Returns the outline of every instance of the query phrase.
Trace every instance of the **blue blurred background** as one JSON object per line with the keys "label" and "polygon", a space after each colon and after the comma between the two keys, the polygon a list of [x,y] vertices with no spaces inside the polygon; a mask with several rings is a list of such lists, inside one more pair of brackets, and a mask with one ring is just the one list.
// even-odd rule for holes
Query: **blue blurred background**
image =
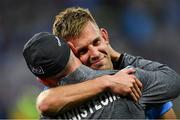
{"label": "blue blurred background", "polygon": [[[52,25],[54,20],[54,16],[67,7],[76,6],[87,7],[92,12],[100,27],[106,28],[109,32],[111,43],[115,49],[121,52],[126,52],[134,55],[143,56],[144,58],[160,62],[166,64],[175,70],[180,74],[180,33],[180,0],[1,0],[0,3],[0,72],[0,93],[1,97],[0,102],[0,118],[31,118],[36,119],[39,117],[35,108],[35,101],[37,96],[43,88],[43,85],[36,81],[35,77],[31,74],[26,65],[22,55],[23,44],[34,34],[38,32],[45,31],[51,32]],[[174,101],[174,109],[179,119],[180,119],[180,103],[179,98]]]}

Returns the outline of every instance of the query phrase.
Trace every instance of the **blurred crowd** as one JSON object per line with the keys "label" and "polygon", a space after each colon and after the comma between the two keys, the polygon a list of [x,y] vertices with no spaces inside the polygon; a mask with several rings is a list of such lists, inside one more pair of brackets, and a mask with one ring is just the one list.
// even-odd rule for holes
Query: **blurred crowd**
{"label": "blurred crowd", "polygon": [[[27,67],[23,58],[22,53],[23,46],[28,39],[34,34],[38,32],[45,31],[51,32],[51,30],[55,15],[67,7],[74,6],[79,6],[88,8],[93,14],[99,25],[107,29],[110,35],[110,42],[115,49],[119,51],[135,55],[142,56],[147,59],[158,61],[167,65],[175,70],[180,74],[180,46],[180,1],[178,0],[1,0],[0,3],[0,67],[1,65],[0,74],[0,92],[1,96],[0,103],[0,118],[38,118],[38,114],[35,107],[35,101],[37,96],[43,89],[43,87],[30,72]],[[180,117],[180,103],[177,98],[174,102],[174,109],[179,119]]]}

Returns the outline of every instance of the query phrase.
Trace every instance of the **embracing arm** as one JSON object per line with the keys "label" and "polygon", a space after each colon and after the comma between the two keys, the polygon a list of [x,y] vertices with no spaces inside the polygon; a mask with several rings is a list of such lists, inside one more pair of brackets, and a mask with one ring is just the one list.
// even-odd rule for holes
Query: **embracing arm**
{"label": "embracing arm", "polygon": [[142,98],[141,100],[145,103],[162,103],[167,102],[176,98],[180,93],[180,76],[176,73],[170,69],[166,66],[162,66],[162,70],[160,67],[159,69],[161,70],[153,71],[149,71],[138,68],[136,72],[138,77],[141,81],[143,85]]}
{"label": "embracing arm", "polygon": [[[146,101],[155,103],[164,101],[163,102],[167,101],[172,100],[177,97],[180,93],[180,76],[173,70],[166,65],[156,62],[144,59],[141,57],[137,57],[130,55],[126,54],[125,53],[122,62],[122,64],[125,66],[131,65],[138,68],[140,72],[139,78],[143,84],[144,88],[145,88],[143,92],[146,97],[142,97],[144,98],[148,98]],[[156,97],[152,97],[152,95],[157,95]]]}
{"label": "embracing arm", "polygon": [[[96,95],[104,91],[108,88],[108,83],[102,79],[103,80],[98,80],[94,79],[96,80],[91,80],[76,84],[70,85],[60,86],[48,89],[40,93],[40,95],[38,96],[36,105],[39,112],[44,115],[54,115],[58,113],[59,111],[64,109],[65,110],[68,106],[68,109],[70,109],[69,107],[73,107],[73,104],[79,104],[79,102],[84,101],[91,97]],[[105,75],[104,77],[106,77]]]}
{"label": "embracing arm", "polygon": [[[81,104],[87,100],[105,91],[105,90],[109,90],[117,94],[124,95],[124,96],[130,93],[134,98],[137,101],[140,97],[141,93],[140,89],[143,85],[138,81],[140,80],[135,79],[135,75],[130,74],[136,71],[133,69],[125,69],[120,71],[117,74],[113,75],[106,75],[93,79],[95,80],[90,80],[80,83],[70,85],[60,86],[53,88],[47,89],[49,90],[44,91],[38,96],[37,101],[37,108],[40,113],[47,116],[50,115],[55,115],[59,112],[62,112],[68,110],[73,107],[78,105]],[[138,90],[137,91],[137,92],[134,91]]]}
{"label": "embracing arm", "polygon": [[[179,75],[170,68],[165,65],[159,63],[144,59],[141,57],[137,56],[133,56],[125,53],[126,54],[121,54],[113,49],[111,48],[113,47],[109,46],[110,47],[112,62],[113,60],[116,65],[116,69],[121,69],[126,67],[130,65],[134,67],[137,67],[142,69],[146,71],[154,71],[154,73],[158,73],[162,75],[161,76],[165,77],[165,81],[167,75],[167,79],[174,81],[173,83],[170,83],[172,87],[176,82],[177,81],[179,81]],[[166,104],[171,103],[172,105],[172,102],[166,102],[168,103],[159,104],[159,108],[161,108],[161,110],[159,109],[155,111],[157,112],[153,112],[150,114],[155,113],[156,115],[156,117],[153,115],[152,118],[158,118],[157,117],[158,116],[162,116],[159,118],[167,119],[171,118],[176,118],[176,116],[172,108],[171,106],[171,108],[167,110],[167,108],[163,106],[166,106]],[[145,90],[143,91],[143,96],[144,96],[142,101],[145,103],[149,102],[151,103],[158,102],[157,98],[155,98],[153,97],[153,93],[152,95],[149,94],[148,96],[148,93],[158,90],[158,88],[152,89],[154,84],[154,86],[158,85],[158,83],[162,84],[159,82],[154,82],[156,83],[155,85],[154,83]],[[159,77],[158,74],[155,74],[153,79],[160,79],[160,75]],[[149,109],[153,110],[157,109],[152,107]],[[167,92],[160,91],[163,92],[159,94],[163,94],[162,95]],[[176,86],[176,91],[178,90],[178,86]],[[153,90],[148,92],[148,89],[151,90],[151,89]],[[166,89],[165,87],[163,88],[162,86],[160,87],[164,89]],[[160,101],[162,99],[160,98],[159,98]],[[163,112],[166,110],[166,113]],[[144,93],[144,91],[145,91],[147,92]],[[150,116],[147,117],[151,118]],[[146,83],[145,81],[144,85]],[[155,99],[153,100],[152,100],[153,98]],[[146,85],[145,87],[147,87]],[[170,93],[169,95],[171,95]]]}
{"label": "embracing arm", "polygon": [[[158,104],[161,109],[156,110],[156,112],[152,112],[152,113],[156,113],[157,116],[155,117],[154,115],[152,118],[174,119],[176,118],[176,116],[174,110],[173,111],[172,107],[168,109],[164,106],[169,103],[173,103],[168,101],[172,100],[179,95],[180,88],[179,84],[180,82],[180,78],[178,74],[173,70],[166,65],[164,65],[160,63],[144,59],[144,58],[138,56],[134,56],[124,53],[126,54],[121,54],[121,58],[123,58],[119,67],[123,68],[129,65],[131,65],[135,67],[141,68],[143,72],[148,73],[151,79],[148,84],[148,77],[143,83],[148,85],[144,85],[144,89],[145,88],[142,93],[143,93],[143,98],[142,96],[141,102],[145,103],[162,103],[163,101],[166,102],[162,104]],[[152,107],[149,109],[153,110],[157,109]],[[162,116],[160,117],[156,117],[158,116]],[[142,76],[144,76],[143,73]]]}

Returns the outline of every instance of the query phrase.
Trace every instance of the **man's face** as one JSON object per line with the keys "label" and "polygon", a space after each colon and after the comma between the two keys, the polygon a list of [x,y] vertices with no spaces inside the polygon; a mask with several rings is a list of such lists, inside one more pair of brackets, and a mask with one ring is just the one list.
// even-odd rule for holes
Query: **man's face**
{"label": "man's face", "polygon": [[91,22],[88,22],[84,27],[80,35],[80,37],[73,39],[70,40],[71,47],[76,56],[80,59],[82,63],[94,69],[100,70],[107,69],[113,69],[113,66],[111,60],[109,49],[108,45],[109,45],[108,35],[105,29],[103,29],[99,30],[99,28]]}

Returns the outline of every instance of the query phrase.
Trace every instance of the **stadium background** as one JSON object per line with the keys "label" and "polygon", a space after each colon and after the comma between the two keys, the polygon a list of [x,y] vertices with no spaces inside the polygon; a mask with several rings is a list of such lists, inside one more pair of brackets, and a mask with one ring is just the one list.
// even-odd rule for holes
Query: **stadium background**
{"label": "stadium background", "polygon": [[[41,84],[37,82],[35,78],[28,69],[22,56],[22,52],[23,46],[28,39],[34,34],[41,31],[47,31],[51,32],[51,27],[53,23],[55,15],[61,10],[70,6],[75,6],[88,7],[101,27],[105,27],[109,32],[112,46],[119,51],[142,56],[147,59],[155,60],[168,65],[180,74],[180,33],[180,0],[1,0],[0,3],[0,78],[0,93],[1,97],[0,102],[0,118],[38,118],[38,115],[35,109],[35,100],[38,94],[43,88]],[[180,117],[180,103],[177,98],[174,102],[174,109],[179,119]]]}

